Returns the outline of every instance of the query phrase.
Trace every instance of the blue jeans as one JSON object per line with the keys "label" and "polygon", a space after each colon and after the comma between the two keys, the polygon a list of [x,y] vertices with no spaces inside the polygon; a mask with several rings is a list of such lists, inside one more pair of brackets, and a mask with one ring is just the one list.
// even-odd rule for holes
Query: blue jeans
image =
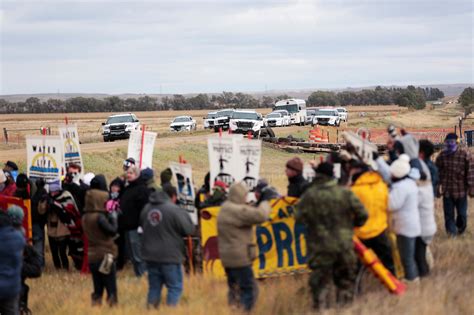
{"label": "blue jeans", "polygon": [[129,257],[133,265],[134,270],[136,277],[141,277],[144,273],[146,271],[146,267],[144,261],[142,260],[141,249],[141,237],[137,231],[138,230],[130,230],[125,232],[126,249]]}
{"label": "blue jeans", "polygon": [[230,305],[239,305],[243,307],[245,311],[250,311],[253,307],[257,299],[258,293],[258,288],[256,282],[254,278],[252,267],[248,266],[249,267],[231,268],[225,268],[229,290],[228,295],[228,301]]}
{"label": "blue jeans", "polygon": [[[467,224],[467,196],[461,198],[443,197],[443,205],[445,222],[445,226],[446,230],[449,235],[454,236],[461,234],[465,231]],[[455,210],[457,210],[457,216],[455,216]]]}
{"label": "blue jeans", "polygon": [[166,301],[167,305],[174,306],[178,303],[183,291],[183,277],[181,264],[171,264],[165,263],[147,262],[149,289],[147,303],[151,306],[158,307],[161,301],[161,293],[163,285],[165,285],[168,291]]}
{"label": "blue jeans", "polygon": [[32,223],[32,226],[33,248],[39,253],[41,262],[41,267],[44,268],[45,264],[44,256],[45,248],[45,244],[44,240],[45,236],[45,230],[44,225]]}
{"label": "blue jeans", "polygon": [[399,252],[404,270],[406,280],[413,280],[419,276],[418,268],[415,257],[416,241],[416,237],[408,237],[400,235],[397,235],[397,243]]}

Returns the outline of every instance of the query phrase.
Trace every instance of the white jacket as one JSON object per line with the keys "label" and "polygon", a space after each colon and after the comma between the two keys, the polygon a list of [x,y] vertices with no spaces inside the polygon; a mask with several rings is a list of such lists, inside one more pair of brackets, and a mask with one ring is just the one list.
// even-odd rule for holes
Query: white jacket
{"label": "white jacket", "polygon": [[391,227],[396,234],[408,237],[417,237],[421,235],[420,213],[418,207],[418,188],[415,181],[409,178],[405,178],[392,184],[389,196],[389,209],[392,213],[391,220],[392,218],[392,223]]}
{"label": "white jacket", "polygon": [[425,163],[420,159],[420,162],[424,172],[427,176],[427,179],[423,181],[418,181],[418,207],[420,216],[421,230],[421,235],[425,243],[429,243],[436,232],[437,227],[436,225],[434,211],[434,195],[431,180],[431,175],[429,169]]}

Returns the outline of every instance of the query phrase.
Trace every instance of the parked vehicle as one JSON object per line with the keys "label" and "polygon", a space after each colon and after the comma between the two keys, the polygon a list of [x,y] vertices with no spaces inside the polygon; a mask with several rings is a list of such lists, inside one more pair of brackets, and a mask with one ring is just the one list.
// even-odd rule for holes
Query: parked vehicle
{"label": "parked vehicle", "polygon": [[254,111],[241,110],[237,111],[234,111],[230,119],[229,123],[229,127],[233,133],[249,134],[247,132],[251,132],[254,137],[259,135],[260,131],[263,127],[263,120],[262,115]]}
{"label": "parked vehicle", "polygon": [[291,119],[291,124],[295,124],[304,125],[306,122],[306,101],[299,99],[285,99],[287,100],[282,100],[275,103],[273,110],[275,111],[280,110],[286,110],[289,112]]}
{"label": "parked vehicle", "polygon": [[286,121],[286,126],[289,126],[291,123],[291,116],[287,110],[285,110],[279,109],[281,110],[276,110],[272,112],[275,113],[281,113],[285,119]]}
{"label": "parked vehicle", "polygon": [[214,128],[214,121],[216,117],[217,119],[217,112],[209,112],[206,117],[203,118],[204,122],[204,129],[210,129]]}
{"label": "parked vehicle", "polygon": [[306,113],[307,111],[306,122],[308,124],[312,124],[314,117],[318,109],[319,108],[307,108]]}
{"label": "parked vehicle", "polygon": [[197,126],[196,121],[190,116],[179,116],[175,118],[174,119],[170,125],[170,131],[177,131],[175,132],[184,131],[189,131],[196,130]]}
{"label": "parked vehicle", "polygon": [[138,130],[140,127],[140,123],[135,114],[130,113],[126,114],[121,114],[113,115],[108,117],[106,122],[102,123],[102,134],[104,142],[111,141],[118,139],[128,139],[132,130]]}
{"label": "parked vehicle", "polygon": [[232,109],[224,109],[226,110],[221,110],[217,112],[217,118],[214,119],[214,132],[218,132],[221,127],[222,129],[223,130],[228,130],[229,128],[229,124],[230,118],[234,112],[236,110]]}
{"label": "parked vehicle", "polygon": [[348,112],[345,108],[341,107],[336,108],[337,112],[338,110],[339,116],[340,116],[342,121],[347,122],[348,120]]}
{"label": "parked vehicle", "polygon": [[284,112],[278,111],[266,115],[264,119],[264,126],[277,127],[277,126],[281,127],[289,125],[290,121],[289,115],[285,116]]}
{"label": "parked vehicle", "polygon": [[318,109],[315,114],[314,117],[312,125],[317,125],[315,124],[322,125],[335,126],[339,126],[340,124],[341,118],[338,111],[336,109],[330,108],[324,108],[326,109],[321,108],[323,109]]}

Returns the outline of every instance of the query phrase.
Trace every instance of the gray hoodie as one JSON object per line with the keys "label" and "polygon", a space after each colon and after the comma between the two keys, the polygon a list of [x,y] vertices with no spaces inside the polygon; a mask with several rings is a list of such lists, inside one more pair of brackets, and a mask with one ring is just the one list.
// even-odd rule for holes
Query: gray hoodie
{"label": "gray hoodie", "polygon": [[142,255],[144,260],[148,262],[180,264],[184,262],[185,256],[184,257],[185,250],[183,237],[194,232],[194,227],[188,213],[183,209],[173,204],[164,191],[157,191],[150,194],[149,202],[142,211],[140,217],[140,222],[143,229],[142,246]]}

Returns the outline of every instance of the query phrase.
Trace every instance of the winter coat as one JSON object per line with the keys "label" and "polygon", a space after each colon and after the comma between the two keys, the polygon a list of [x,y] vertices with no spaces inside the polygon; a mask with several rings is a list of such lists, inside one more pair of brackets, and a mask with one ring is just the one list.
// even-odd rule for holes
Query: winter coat
{"label": "winter coat", "polygon": [[183,237],[191,234],[194,230],[194,226],[188,213],[183,209],[172,203],[170,199],[166,193],[160,190],[153,192],[150,196],[150,201],[143,210],[140,216],[140,223],[143,229],[142,242],[142,258],[146,261],[151,262],[177,264],[182,264],[185,259],[185,250]]}
{"label": "winter coat", "polygon": [[0,196],[6,196],[13,197],[16,191],[16,185],[15,183],[11,183],[11,184],[6,185],[2,191],[0,191]]}
{"label": "winter coat", "polygon": [[469,192],[473,193],[474,187],[474,162],[470,152],[460,148],[458,148],[454,153],[444,150],[438,156],[435,163],[439,172],[439,184],[443,196],[455,198],[464,198]]}
{"label": "winter coat", "polygon": [[254,240],[254,229],[255,225],[265,222],[268,218],[271,210],[269,203],[265,201],[261,203],[257,208],[246,204],[247,189],[241,184],[235,184],[231,186],[228,199],[223,204],[217,218],[218,240],[218,247],[219,253],[223,266],[227,268],[234,268],[250,266],[257,256],[257,249]]}
{"label": "winter coat", "polygon": [[424,173],[428,175],[427,176],[426,180],[421,180],[417,181],[418,191],[418,207],[420,216],[421,232],[421,236],[427,244],[430,241],[436,232],[437,227],[436,226],[434,211],[434,195],[432,187],[431,179],[431,175],[428,166],[420,159]]}
{"label": "winter coat", "polygon": [[120,198],[120,204],[122,212],[120,216],[118,221],[120,230],[136,230],[139,225],[140,214],[145,205],[148,203],[149,191],[147,187],[145,182],[139,177],[134,181],[129,183],[125,188]]}
{"label": "winter coat", "polygon": [[0,251],[0,299],[8,299],[13,298],[19,294],[21,289],[21,275],[23,255],[23,251],[26,243],[24,237],[20,231],[12,227],[9,219],[7,215],[1,212],[0,217],[0,238],[1,242]]}
{"label": "winter coat", "polygon": [[308,232],[306,244],[307,244],[308,264],[310,268],[314,268],[329,256],[339,257],[341,255],[348,255],[355,260],[352,240],[354,227],[360,227],[366,222],[368,215],[364,207],[360,201],[352,191],[337,184],[337,180],[324,176],[319,176],[314,179],[311,185],[303,195],[297,205],[296,218],[296,222],[306,226]]}
{"label": "winter coat", "polygon": [[46,191],[43,185],[43,187],[39,187],[32,197],[31,202],[31,210],[32,222],[33,224],[37,224],[41,226],[44,226],[47,222],[47,217],[46,213],[40,214],[38,211],[39,203],[47,197],[47,193]]}
{"label": "winter coat", "polygon": [[416,237],[421,235],[420,214],[418,208],[418,188],[415,181],[407,177],[393,183],[389,195],[389,209],[392,213],[391,220],[392,218],[392,223],[391,227],[396,234],[408,237]]}
{"label": "winter coat", "polygon": [[388,188],[380,175],[376,172],[372,171],[368,171],[359,176],[351,188],[352,192],[358,197],[368,213],[368,218],[363,226],[355,228],[355,235],[361,239],[368,239],[376,237],[386,230],[388,226],[388,218],[387,214],[388,208]]}
{"label": "winter coat", "polygon": [[69,229],[66,226],[60,219],[57,210],[50,210],[50,204],[53,200],[48,197],[47,198],[39,202],[38,207],[38,215],[46,215],[47,227],[47,233],[49,237],[58,238],[65,237],[70,235]]}
{"label": "winter coat", "polygon": [[305,191],[309,185],[308,181],[304,178],[302,174],[300,174],[289,178],[288,193],[287,195],[290,197],[301,197],[301,196]]}
{"label": "winter coat", "polygon": [[105,207],[108,197],[108,192],[96,189],[91,189],[86,192],[85,200],[84,213],[82,220],[83,227],[89,242],[88,253],[88,258],[90,263],[99,262],[104,258],[105,254],[111,254],[115,257],[117,257],[117,247],[114,241],[114,237],[117,232],[117,223],[115,215],[109,215],[106,211]]}

